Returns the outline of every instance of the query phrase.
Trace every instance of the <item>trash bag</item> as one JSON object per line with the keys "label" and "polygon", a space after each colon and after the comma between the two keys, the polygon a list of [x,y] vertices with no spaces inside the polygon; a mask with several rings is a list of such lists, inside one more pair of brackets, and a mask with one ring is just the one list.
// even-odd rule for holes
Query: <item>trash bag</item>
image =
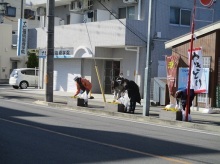
{"label": "trash bag", "polygon": [[177,98],[176,101],[177,99],[175,109],[178,110],[180,110],[180,112],[183,108],[182,103],[181,105],[181,100]]}
{"label": "trash bag", "polygon": [[[183,109],[182,111],[182,121],[185,121],[186,119],[185,111]],[[188,114],[188,121],[191,122],[192,122],[192,118],[190,114]]]}
{"label": "trash bag", "polygon": [[173,112],[180,110],[175,108],[175,104],[169,104],[167,105],[166,105],[164,109],[167,111],[175,111]]}
{"label": "trash bag", "polygon": [[79,98],[84,99],[84,102],[88,102],[88,96],[86,92],[82,92],[84,93],[80,92],[79,96],[78,94]]}
{"label": "trash bag", "polygon": [[118,102],[124,105],[125,106],[125,110],[128,111],[129,111],[130,107],[130,100],[126,91],[125,94],[121,97],[119,98]]}
{"label": "trash bag", "polygon": [[84,92],[83,97],[85,103],[89,102],[88,101],[88,96],[86,92]]}

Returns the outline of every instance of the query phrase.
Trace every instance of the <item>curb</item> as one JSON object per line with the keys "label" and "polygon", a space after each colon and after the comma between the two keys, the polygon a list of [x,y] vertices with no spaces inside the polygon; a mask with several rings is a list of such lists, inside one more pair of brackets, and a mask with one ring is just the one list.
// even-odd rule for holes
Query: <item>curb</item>
{"label": "curb", "polygon": [[94,113],[106,115],[110,116],[114,116],[124,118],[130,119],[135,121],[146,122],[163,125],[179,127],[186,128],[194,129],[203,131],[207,131],[216,133],[220,134],[220,127],[218,126],[213,125],[201,124],[190,122],[177,121],[160,119],[159,118],[136,115],[125,113],[115,112],[102,109],[94,109],[82,107],[78,107],[77,109],[66,105],[66,104],[55,103],[51,102],[39,101],[39,100],[34,102],[35,104],[44,105],[51,107],[58,108],[62,108],[71,109],[76,111],[80,111]]}

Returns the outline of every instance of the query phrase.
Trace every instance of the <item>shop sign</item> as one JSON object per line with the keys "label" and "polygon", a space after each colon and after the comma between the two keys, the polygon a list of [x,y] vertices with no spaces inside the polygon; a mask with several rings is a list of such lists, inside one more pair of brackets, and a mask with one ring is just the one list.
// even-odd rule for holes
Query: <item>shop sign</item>
{"label": "shop sign", "polygon": [[[54,48],[54,58],[73,58],[74,56],[74,52],[73,48]],[[39,58],[46,58],[47,54],[47,50],[45,49],[40,49],[39,52]]]}

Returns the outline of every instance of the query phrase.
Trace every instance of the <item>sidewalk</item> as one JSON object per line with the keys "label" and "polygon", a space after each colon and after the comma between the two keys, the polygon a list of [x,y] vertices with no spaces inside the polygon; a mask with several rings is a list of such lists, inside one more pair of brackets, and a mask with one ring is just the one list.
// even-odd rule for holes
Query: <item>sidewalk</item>
{"label": "sidewalk", "polygon": [[[144,121],[148,122],[161,124],[166,125],[171,125],[186,128],[194,128],[192,129],[211,131],[220,134],[220,111],[219,109],[215,110],[215,114],[202,113],[200,112],[191,110],[192,122],[179,121],[167,120],[160,119],[159,116],[161,111],[164,106],[152,106],[150,107],[149,116],[143,116],[143,106],[138,104],[137,105],[136,109],[134,114],[124,113],[117,112],[116,110],[109,110],[104,109],[105,103],[104,104],[104,99],[102,94],[93,94],[91,95],[95,98],[93,99],[89,99],[89,104],[88,108],[84,107],[79,107],[78,108],[73,110],[79,110],[89,112],[93,112],[101,114],[114,116],[132,119],[138,121]],[[38,103],[50,106],[62,108],[68,108],[66,107],[73,109],[73,108],[67,106],[67,99],[72,96],[73,96],[73,93],[67,92],[58,91],[54,91],[53,96],[54,94],[54,102],[52,103],[39,101]],[[23,90],[19,90],[17,91],[22,92],[34,94],[45,94],[45,90],[39,89],[27,89]],[[113,95],[109,94],[104,95],[107,103],[113,101]],[[143,98],[141,102],[143,105]]]}

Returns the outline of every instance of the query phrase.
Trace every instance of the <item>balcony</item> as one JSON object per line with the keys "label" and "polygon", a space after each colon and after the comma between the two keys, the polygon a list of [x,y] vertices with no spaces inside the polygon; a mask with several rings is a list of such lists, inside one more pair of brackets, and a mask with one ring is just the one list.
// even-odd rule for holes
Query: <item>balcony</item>
{"label": "balcony", "polygon": [[[55,27],[55,47],[72,47],[76,48],[80,46],[93,47],[94,50],[96,46],[97,47],[102,47],[113,48],[129,46],[145,46],[144,39],[146,42],[146,35],[144,31],[146,31],[146,26],[143,21],[135,20],[131,20],[121,19],[119,20],[112,20],[97,22],[93,22],[76,24],[64,25]],[[45,48],[46,42],[46,36],[47,36],[45,28],[38,28],[37,31],[37,44],[36,44],[38,48]],[[91,45],[90,43],[91,40]]]}
{"label": "balcony", "polygon": [[[64,6],[76,1],[70,0],[55,0],[55,5],[61,7],[56,7],[55,30],[55,47],[77,47],[81,45],[91,47],[89,40],[91,40],[92,47],[114,47],[137,46],[145,46],[146,40],[146,23],[140,20],[127,19],[123,19],[117,20],[115,14],[117,18],[116,10],[112,15],[108,10],[102,9],[97,9],[98,3],[95,2],[91,10],[87,5],[87,10],[83,10],[81,5],[80,9],[83,12],[77,12],[77,5],[69,6],[68,8]],[[46,16],[43,21],[42,28],[37,29],[37,46],[44,48],[46,44],[46,29],[43,27],[46,27]],[[47,0],[35,0],[32,5],[38,8],[46,6]],[[120,4],[128,6],[122,2],[118,2],[118,0],[113,0],[115,1],[110,1],[111,5],[116,5]],[[82,0],[83,4],[88,4],[89,0]],[[86,24],[85,25],[84,20],[86,20]],[[26,1],[32,1],[28,0]]]}

